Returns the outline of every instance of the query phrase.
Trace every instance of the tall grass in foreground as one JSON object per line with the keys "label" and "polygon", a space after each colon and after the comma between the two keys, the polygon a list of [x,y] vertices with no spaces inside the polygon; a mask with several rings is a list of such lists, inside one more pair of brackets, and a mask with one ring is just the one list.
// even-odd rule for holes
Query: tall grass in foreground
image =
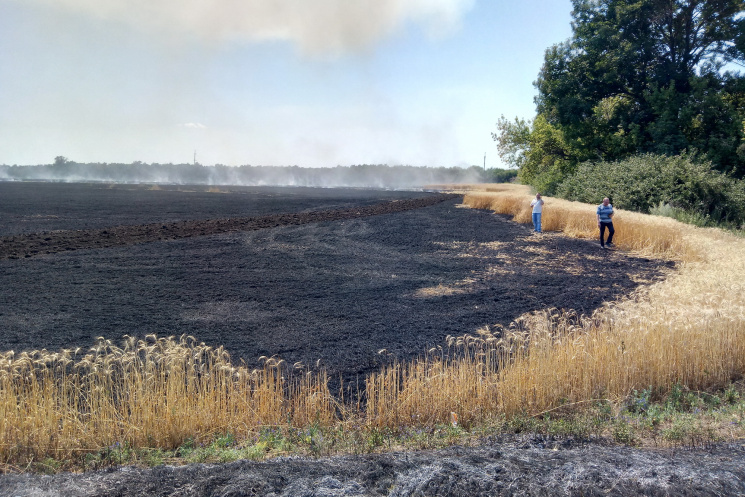
{"label": "tall grass in foreground", "polygon": [[138,447],[176,448],[189,439],[198,441],[227,433],[239,436],[259,427],[281,425],[290,421],[300,425],[329,424],[335,416],[335,402],[328,391],[326,374],[301,372],[288,378],[281,360],[267,359],[262,369],[252,370],[233,366],[225,350],[196,343],[191,337],[173,338],[157,338],[151,335],[144,340],[128,339],[121,349],[100,338],[98,345],[85,352],[65,350],[59,353],[40,351],[15,355],[10,351],[0,356],[0,462],[8,464],[27,463],[49,457],[57,459],[76,459],[83,453],[116,444]]}
{"label": "tall grass in foreground", "polygon": [[[364,396],[353,406],[329,393],[325,373],[289,366],[276,359],[265,359],[263,368],[252,370],[233,364],[222,348],[211,348],[188,337],[127,339],[120,348],[103,339],[91,350],[0,354],[0,463],[23,465],[46,458],[72,459],[114,444],[172,450],[188,441],[207,441],[227,433],[239,440],[266,427],[353,426],[379,431],[451,423],[456,419],[463,428],[501,416],[536,416],[564,406],[585,406],[599,399],[616,401],[642,390],[662,392],[681,387],[699,391],[724,386],[745,372],[745,240],[715,229],[698,229],[672,220],[620,211],[615,218],[618,246],[654,257],[669,257],[679,261],[679,268],[665,280],[643,288],[625,300],[610,303],[590,316],[577,316],[549,309],[520,317],[515,322],[483,328],[474,334],[452,337],[414,362],[393,364],[366,378]],[[595,237],[596,224],[594,206],[546,198],[543,228],[590,239]],[[518,185],[498,185],[465,195],[465,205],[511,215],[519,222],[528,222],[530,193]]]}

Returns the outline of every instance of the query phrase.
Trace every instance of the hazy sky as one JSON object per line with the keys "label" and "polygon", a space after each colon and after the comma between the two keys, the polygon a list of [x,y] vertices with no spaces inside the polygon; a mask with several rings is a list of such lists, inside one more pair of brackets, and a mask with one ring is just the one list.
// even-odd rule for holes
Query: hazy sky
{"label": "hazy sky", "polygon": [[192,162],[194,150],[201,164],[327,166],[380,163],[437,166],[483,165],[501,167],[491,134],[500,115],[534,117],[534,82],[547,47],[570,37],[570,0],[203,0],[0,0],[0,164],[44,164],[60,154],[78,162]]}

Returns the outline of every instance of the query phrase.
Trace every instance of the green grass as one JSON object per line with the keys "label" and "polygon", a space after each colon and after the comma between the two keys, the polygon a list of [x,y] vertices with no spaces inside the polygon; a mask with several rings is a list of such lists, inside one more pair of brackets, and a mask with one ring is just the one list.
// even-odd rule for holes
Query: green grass
{"label": "green grass", "polygon": [[650,214],[659,216],[668,217],[684,223],[699,227],[714,227],[724,229],[739,235],[743,236],[743,224],[733,221],[716,220],[709,216],[693,210],[687,210],[674,207],[661,201],[656,206],[652,206],[649,210]]}

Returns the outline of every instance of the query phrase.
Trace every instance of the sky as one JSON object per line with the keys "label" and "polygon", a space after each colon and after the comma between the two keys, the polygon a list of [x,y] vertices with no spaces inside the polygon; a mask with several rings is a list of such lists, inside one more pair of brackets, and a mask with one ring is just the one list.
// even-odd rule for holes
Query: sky
{"label": "sky", "polygon": [[328,167],[367,164],[460,167],[471,166],[502,167],[492,135],[500,116],[530,118],[535,116],[534,85],[547,48],[570,37],[571,0],[265,0],[0,0],[0,165],[51,164],[58,155],[77,162],[132,163],[186,163],[194,160],[205,165],[295,165],[303,167]]}

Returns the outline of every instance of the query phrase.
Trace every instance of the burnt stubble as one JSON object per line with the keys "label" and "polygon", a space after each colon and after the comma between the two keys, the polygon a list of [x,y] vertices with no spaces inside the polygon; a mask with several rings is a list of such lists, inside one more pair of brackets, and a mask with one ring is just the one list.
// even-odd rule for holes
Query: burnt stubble
{"label": "burnt stubble", "polygon": [[[389,192],[279,188],[213,193],[167,190],[120,189],[110,198],[104,185],[44,185],[47,203],[28,203],[24,212],[16,206],[16,223],[5,229],[14,233],[0,238],[0,253],[13,254],[0,262],[0,311],[4,325],[0,338],[4,350],[88,348],[101,336],[118,343],[124,335],[189,335],[212,346],[224,345],[235,362],[242,360],[252,368],[262,355],[327,368],[335,386],[356,384],[386,361],[412,359],[432,346],[444,346],[446,336],[473,333],[483,325],[506,324],[524,313],[554,307],[588,314],[602,304],[631,292],[640,282],[659,279],[669,264],[618,252],[600,252],[595,244],[554,234],[532,236],[528,228],[488,212],[459,208],[460,197],[421,192]],[[58,228],[39,232],[27,232],[26,221]],[[46,243],[43,251],[23,248],[40,240]],[[128,213],[126,219],[117,214],[119,207]]]}

